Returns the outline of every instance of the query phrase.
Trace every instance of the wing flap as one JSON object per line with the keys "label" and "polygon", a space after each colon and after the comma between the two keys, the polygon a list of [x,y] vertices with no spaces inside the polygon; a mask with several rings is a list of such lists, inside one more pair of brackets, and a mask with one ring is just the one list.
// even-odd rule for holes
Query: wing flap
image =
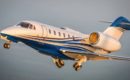
{"label": "wing flap", "polygon": [[88,60],[97,60],[95,61],[102,60],[117,60],[130,61],[130,58],[126,57],[118,56],[110,55],[106,55],[93,53],[88,51],[88,52],[80,50],[75,50],[62,48],[62,49],[59,50],[65,55],[69,57],[74,58],[78,57],[78,55],[85,55],[86,56]]}

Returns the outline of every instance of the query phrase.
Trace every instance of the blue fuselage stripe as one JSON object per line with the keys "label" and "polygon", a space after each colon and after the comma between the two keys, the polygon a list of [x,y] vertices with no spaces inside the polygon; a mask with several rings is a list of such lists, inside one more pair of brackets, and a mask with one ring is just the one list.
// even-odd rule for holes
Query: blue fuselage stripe
{"label": "blue fuselage stripe", "polygon": [[[40,53],[48,55],[53,57],[57,57],[63,59],[73,59],[61,53],[63,52],[60,52],[60,49],[63,48],[71,49],[76,50],[81,50],[81,49],[76,47],[62,46],[50,44],[42,42],[39,42],[34,40],[18,37],[17,37],[5,34],[1,34],[4,36],[7,36],[8,39],[12,41],[16,42],[20,41],[29,46],[39,51]],[[58,43],[58,41],[47,40],[49,41],[47,42],[51,42]],[[65,43],[68,41],[59,41],[59,43]]]}

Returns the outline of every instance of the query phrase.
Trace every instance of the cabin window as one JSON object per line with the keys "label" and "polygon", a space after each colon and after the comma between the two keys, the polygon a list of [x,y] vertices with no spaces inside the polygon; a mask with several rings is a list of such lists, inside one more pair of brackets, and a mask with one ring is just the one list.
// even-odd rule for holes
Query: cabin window
{"label": "cabin window", "polygon": [[49,28],[49,34],[51,34],[51,30]]}
{"label": "cabin window", "polygon": [[33,29],[36,30],[36,28],[37,27],[33,26]]}
{"label": "cabin window", "polygon": [[68,38],[70,38],[70,35],[68,33]]}
{"label": "cabin window", "polygon": [[65,37],[65,33],[63,33],[64,38]]}
{"label": "cabin window", "polygon": [[54,31],[54,35],[56,35],[56,31]]}
{"label": "cabin window", "polygon": [[76,37],[72,36],[73,40],[75,40],[75,38]]}
{"label": "cabin window", "polygon": [[61,36],[61,33],[59,31],[59,36]]}

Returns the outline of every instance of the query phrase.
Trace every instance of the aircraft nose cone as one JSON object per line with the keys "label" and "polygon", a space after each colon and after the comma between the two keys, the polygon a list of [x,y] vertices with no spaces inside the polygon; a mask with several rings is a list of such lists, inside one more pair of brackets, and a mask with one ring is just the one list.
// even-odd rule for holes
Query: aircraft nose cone
{"label": "aircraft nose cone", "polygon": [[8,34],[10,32],[6,29],[2,30],[0,33],[1,35],[6,34]]}
{"label": "aircraft nose cone", "polygon": [[2,30],[0,33],[1,34],[5,34],[6,32],[6,30]]}
{"label": "aircraft nose cone", "polygon": [[6,30],[2,30],[0,33],[0,39],[7,40],[6,38],[7,34],[8,34]]}
{"label": "aircraft nose cone", "polygon": [[7,28],[1,31],[0,33],[2,36],[6,35],[10,35],[15,34],[15,32],[13,28],[14,27],[10,27],[8,28]]}

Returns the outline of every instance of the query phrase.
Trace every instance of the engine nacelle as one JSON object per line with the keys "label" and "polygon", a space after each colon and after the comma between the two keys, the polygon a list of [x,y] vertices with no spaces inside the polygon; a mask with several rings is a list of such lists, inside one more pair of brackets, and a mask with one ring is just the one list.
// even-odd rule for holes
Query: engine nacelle
{"label": "engine nacelle", "polygon": [[116,51],[120,49],[121,47],[121,45],[119,41],[103,33],[99,32],[94,32],[90,34],[89,38],[89,42],[92,46],[96,47],[101,48],[108,51]]}

